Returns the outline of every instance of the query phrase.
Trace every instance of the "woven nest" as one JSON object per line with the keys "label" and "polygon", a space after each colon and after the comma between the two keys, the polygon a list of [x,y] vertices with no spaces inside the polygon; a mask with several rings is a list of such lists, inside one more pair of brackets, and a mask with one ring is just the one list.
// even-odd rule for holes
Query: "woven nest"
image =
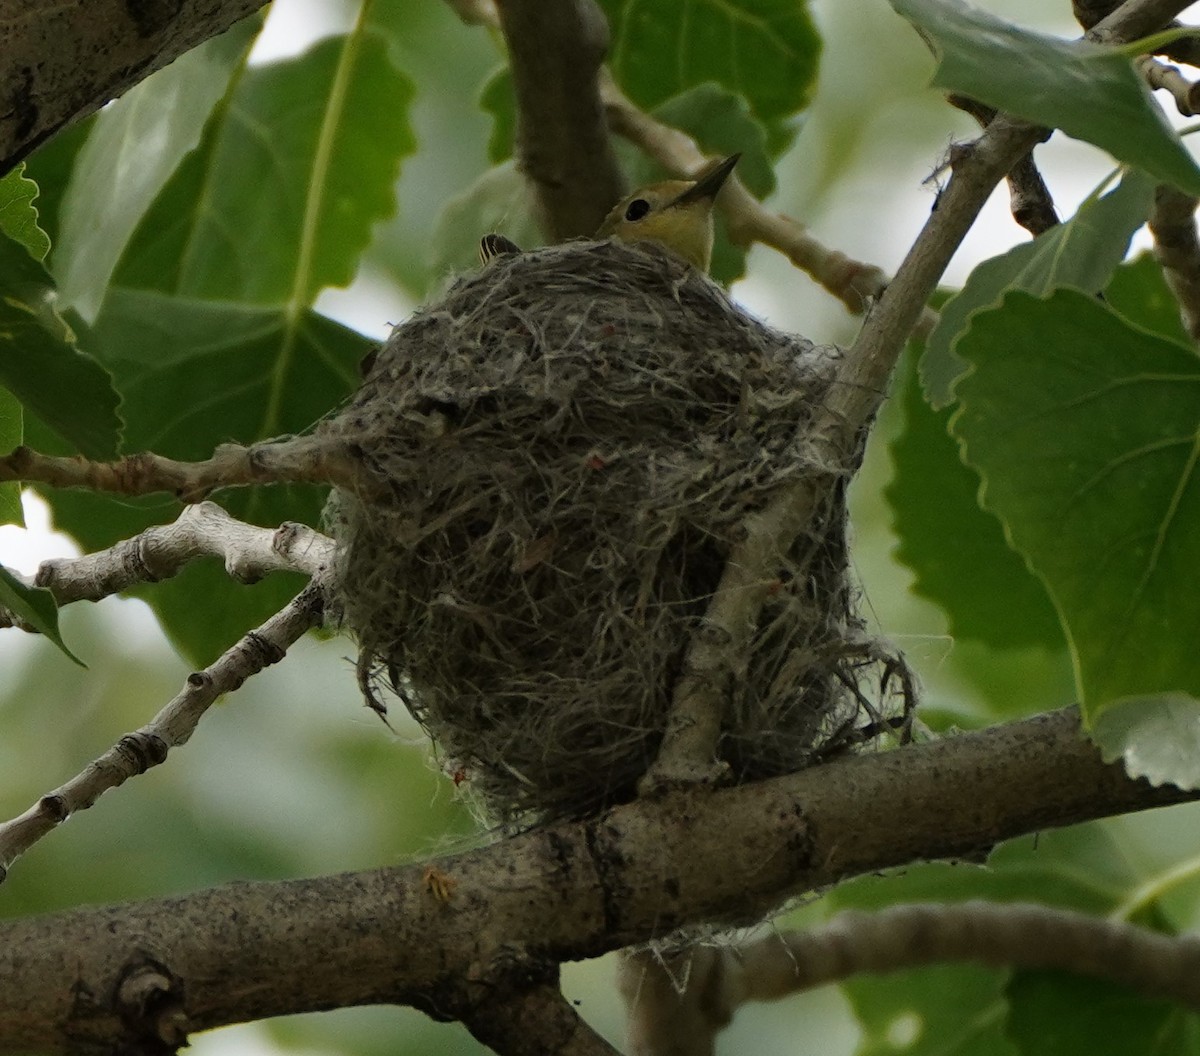
{"label": "woven nest", "polygon": [[684,659],[746,518],[782,488],[815,473],[828,487],[815,527],[780,558],[749,649],[733,672],[719,754],[739,782],[791,772],[882,728],[880,699],[899,664],[863,631],[847,575],[844,491],[852,467],[813,466],[805,426],[831,382],[837,351],[771,330],[737,308],[715,284],[663,252],[611,243],[575,243],[499,259],[394,330],[351,404],[322,427],[328,435],[349,440],[385,487],[369,499],[342,491],[332,504],[345,616],[360,642],[360,673],[372,699],[385,676],[439,747],[444,765],[508,825],[583,815],[630,796],[656,754]]}

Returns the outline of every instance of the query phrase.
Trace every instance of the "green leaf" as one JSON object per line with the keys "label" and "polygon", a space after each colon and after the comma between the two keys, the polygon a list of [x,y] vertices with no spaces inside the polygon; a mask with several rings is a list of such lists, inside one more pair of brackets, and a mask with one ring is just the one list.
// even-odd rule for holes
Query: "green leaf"
{"label": "green leaf", "polygon": [[942,307],[939,323],[931,334],[920,367],[925,392],[936,410],[946,406],[953,400],[953,387],[968,365],[955,351],[955,344],[976,312],[998,303],[1008,289],[1021,289],[1040,295],[1059,287],[1070,287],[1094,294],[1104,288],[1117,265],[1124,259],[1133,233],[1145,222],[1153,202],[1154,182],[1143,171],[1127,171],[1118,187],[1105,196],[1089,198],[1071,219],[1052,228],[1038,236],[980,264],[972,272],[962,290]]}
{"label": "green leaf", "polygon": [[32,257],[23,246],[0,233],[0,384],[62,437],[91,458],[108,458],[116,453],[121,423],[117,413],[118,397],[107,372],[75,345],[75,335],[55,310],[53,284],[43,265]]}
{"label": "green leaf", "polygon": [[197,146],[210,113],[225,94],[231,77],[242,67],[262,20],[248,17],[227,32],[196,47],[133,88],[100,112],[77,159],[62,207],[62,222],[53,265],[63,299],[89,320],[95,317],[112,273],[135,228],[183,157]]}
{"label": "green leaf", "polygon": [[51,592],[41,588],[28,586],[0,564],[0,606],[6,608],[37,630],[56,645],[67,657],[82,667],[87,667],[70,650],[63,641],[58,626],[58,608]]}
{"label": "green leaf", "polygon": [[479,266],[478,248],[481,235],[490,232],[505,234],[525,250],[541,244],[541,235],[535,218],[527,182],[510,160],[486,172],[462,193],[448,200],[439,216],[432,242],[432,270],[438,274],[456,273],[474,269]]}
{"label": "green leaf", "polygon": [[39,225],[38,209],[32,204],[38,193],[38,184],[24,176],[25,166],[21,163],[0,179],[0,233],[23,246],[34,259],[43,261],[50,248],[50,239]]}
{"label": "green leaf", "polygon": [[652,108],[686,90],[713,79],[726,89],[744,96],[755,114],[767,121],[796,113],[808,104],[815,82],[821,41],[803,0],[702,0],[681,4],[648,4],[630,0],[600,0],[613,33],[608,61],[619,84],[642,108]]}
{"label": "green leaf", "polygon": [[1126,698],[1101,713],[1090,731],[1106,761],[1122,760],[1126,770],[1133,777],[1144,777],[1155,785],[1170,783],[1187,788],[1200,788],[1200,701],[1185,694],[1165,693],[1146,697]]}
{"label": "green leaf", "polygon": [[922,398],[913,354],[906,361],[901,401],[905,412],[905,427],[890,446],[894,475],[884,494],[892,512],[894,531],[899,541],[895,554],[914,574],[913,591],[937,604],[947,615],[950,634],[956,639],[977,639],[997,649],[1036,645],[1060,651],[1065,645],[1061,627],[1044,587],[1005,540],[1001,522],[978,505],[979,475],[961,462],[956,443],[948,432],[950,412],[934,412]]}
{"label": "green leaf", "polygon": [[1151,999],[1107,981],[1054,972],[1029,972],[1016,973],[1006,989],[1010,1009],[1006,1032],[1023,1056],[1127,1056],[1133,1052],[1143,1056],[1183,1056],[1200,1053],[1200,1018],[1170,1001]]}
{"label": "green leaf", "polygon": [[1141,169],[1192,194],[1200,194],[1200,171],[1124,54],[1116,49],[1083,41],[1073,42],[1028,31],[956,0],[890,0],[898,13],[919,27],[935,47],[939,58],[932,85],[962,94],[1032,122],[1054,128],[1106,150],[1117,160]]}
{"label": "green leaf", "polygon": [[268,305],[309,306],[322,288],[350,283],[374,225],[395,210],[394,188],[401,161],[416,145],[406,114],[413,94],[409,80],[392,66],[385,43],[373,33],[361,31],[323,41],[299,58],[250,69],[240,81],[217,127],[210,127],[201,150],[175,176],[143,221],[118,273],[118,283],[209,299]]}
{"label": "green leaf", "polygon": [[[23,442],[23,420],[22,409],[19,401],[4,389],[0,387],[0,453],[7,453]],[[0,484],[0,525],[9,524],[24,526],[20,484],[16,482]]]}
{"label": "green leaf", "polygon": [[964,458],[984,478],[983,505],[1003,519],[1012,543],[1046,584],[1067,632],[1086,721],[1090,726],[1105,709],[1121,698],[1177,693],[1200,697],[1200,594],[1194,590],[1194,570],[1200,566],[1200,487],[1195,470],[1200,454],[1200,361],[1190,349],[1133,327],[1092,296],[1061,289],[1045,300],[1018,291],[1007,295],[1000,308],[976,314],[958,350],[974,367],[956,388],[962,406],[951,427],[964,446]]}

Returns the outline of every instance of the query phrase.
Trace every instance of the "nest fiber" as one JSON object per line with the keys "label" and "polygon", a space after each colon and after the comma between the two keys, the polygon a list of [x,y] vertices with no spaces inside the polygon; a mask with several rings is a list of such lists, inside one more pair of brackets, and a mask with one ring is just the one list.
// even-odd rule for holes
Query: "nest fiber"
{"label": "nest fiber", "polygon": [[749,648],[728,674],[729,700],[718,754],[741,781],[793,771],[853,739],[859,716],[879,717],[870,701],[893,667],[855,617],[846,569],[844,491],[851,467],[813,466],[805,429],[833,378],[837,352],[769,329],[739,309],[708,278],[653,247],[583,242],[498,259],[394,330],[351,404],[323,427],[328,436],[349,440],[383,486],[371,497],[342,492],[332,507],[346,620],[359,639],[365,686],[387,678],[438,745],[445,766],[508,824],[579,816],[631,796],[658,749],[684,659],[748,516],[780,490],[814,473],[826,491],[814,528],[778,560]]}

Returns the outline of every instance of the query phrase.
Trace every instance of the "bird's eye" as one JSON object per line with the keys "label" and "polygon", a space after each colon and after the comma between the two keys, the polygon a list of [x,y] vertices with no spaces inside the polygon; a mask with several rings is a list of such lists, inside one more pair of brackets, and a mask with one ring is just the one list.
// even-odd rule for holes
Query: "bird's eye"
{"label": "bird's eye", "polygon": [[628,206],[624,214],[625,220],[633,222],[640,220],[650,211],[650,204],[645,199],[639,198],[632,201]]}

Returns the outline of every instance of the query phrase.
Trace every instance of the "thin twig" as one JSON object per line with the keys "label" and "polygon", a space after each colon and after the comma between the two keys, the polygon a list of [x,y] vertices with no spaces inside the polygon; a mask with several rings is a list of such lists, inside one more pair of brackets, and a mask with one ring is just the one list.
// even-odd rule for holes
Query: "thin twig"
{"label": "thin twig", "polygon": [[1148,223],[1155,242],[1155,256],[1161,265],[1168,284],[1178,301],[1185,328],[1194,339],[1200,340],[1200,241],[1197,236],[1196,213],[1198,199],[1168,185],[1161,185],[1156,189],[1154,209]]}
{"label": "thin twig", "polygon": [[[204,556],[222,557],[227,573],[238,582],[251,583],[274,571],[294,571],[313,576],[323,573],[332,561],[334,541],[305,525],[288,521],[275,530],[239,522],[214,503],[206,501],[185,507],[173,524],[152,527],[105,550],[77,558],[53,559],[42,562],[30,585],[49,589],[60,606],[82,600],[95,601],[142,583],[158,582],[173,577],[190,562]],[[0,626],[11,625],[17,621],[0,606]]]}
{"label": "thin twig", "polygon": [[185,503],[198,502],[216,489],[254,484],[307,483],[338,485],[361,492],[373,490],[378,486],[347,443],[316,437],[298,437],[252,445],[225,444],[218,447],[211,458],[196,462],[179,461],[146,451],[111,462],[97,462],[79,456],[61,457],[44,455],[23,446],[0,458],[0,482],[17,481],[41,483],[56,487],[78,487],[133,496],[167,491]]}
{"label": "thin twig", "polygon": [[877,912],[846,911],[820,928],[765,937],[733,952],[740,964],[742,1000],[768,1000],[865,973],[882,973],[934,964],[962,962],[1023,969],[1054,969],[1111,981],[1153,996],[1166,998],[1200,1010],[1200,937],[1173,937],[1122,922],[1068,910],[1027,903],[996,903],[974,900],[957,904],[909,904]]}
{"label": "thin twig", "polygon": [[607,52],[610,37],[605,16],[594,0],[558,0],[550,5],[543,0],[503,0],[498,6],[500,25],[507,42],[517,104],[517,156],[522,170],[534,186],[545,234],[552,241],[593,234],[623,192],[623,180],[610,141],[597,86],[597,76]]}
{"label": "thin twig", "polygon": [[315,579],[284,608],[243,638],[206,669],[190,674],[182,690],[147,724],[124,737],[70,781],[42,797],[23,814],[0,825],[0,882],[13,862],[30,847],[74,813],[92,806],[101,794],[163,762],[171,749],[185,744],[212,703],[223,694],[237,689],[246,679],[282,659],[289,647],[311,628],[319,625],[324,614],[326,585],[323,576]]}
{"label": "thin twig", "polygon": [[[1010,210],[1015,221],[1035,237],[1055,226],[1060,222],[1050,193],[1039,171],[1032,151],[1016,163],[1006,176],[1010,197]],[[950,104],[973,117],[983,129],[996,115],[996,110],[968,97],[952,93],[946,97]]]}
{"label": "thin twig", "polygon": [[[1166,0],[1162,2],[1151,0],[1150,4],[1124,5],[1128,10],[1124,16],[1137,22],[1121,32],[1122,39],[1132,40],[1165,28],[1181,28],[1183,24],[1173,20],[1173,16],[1189,6],[1192,0]],[[1083,29],[1090,30],[1122,8],[1121,0],[1073,0],[1073,14]],[[1183,38],[1160,47],[1157,53],[1168,55],[1174,60],[1192,65],[1200,65],[1200,42],[1194,38]]]}
{"label": "thin twig", "polygon": [[873,913],[846,910],[824,925],[807,931],[776,933],[740,945],[699,947],[665,956],[645,949],[623,955],[617,976],[629,1019],[630,1056],[668,1056],[675,1053],[708,1053],[741,1004],[752,1001],[769,1001],[865,974],[879,974],[932,965],[970,963],[1017,969],[1058,970],[1105,980],[1193,1008],[1200,1008],[1200,937],[1173,937],[1121,922],[1036,904],[975,901],[955,904],[937,903],[903,905]]}
{"label": "thin twig", "polygon": [[1161,89],[1170,93],[1180,114],[1184,116],[1195,116],[1200,110],[1200,84],[1187,79],[1176,66],[1163,63],[1148,55],[1141,55],[1135,61],[1135,67],[1149,86],[1153,89]]}

